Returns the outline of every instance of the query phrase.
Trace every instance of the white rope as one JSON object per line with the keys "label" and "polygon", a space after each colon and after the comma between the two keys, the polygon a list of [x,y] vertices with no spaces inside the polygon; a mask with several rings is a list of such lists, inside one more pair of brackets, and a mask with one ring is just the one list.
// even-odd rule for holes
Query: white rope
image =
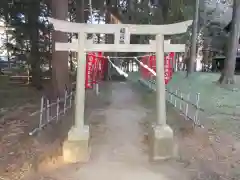
{"label": "white rope", "polygon": [[115,65],[110,59],[113,58],[113,59],[116,58],[132,58],[136,60],[142,67],[146,69],[150,72],[155,76],[156,76],[156,72],[148,66],[137,59],[139,58],[146,57],[154,55],[155,54],[150,54],[142,56],[125,57],[121,57],[113,56],[115,57],[106,56],[108,57],[104,56],[98,56],[93,54],[92,56],[99,57],[103,57],[108,59],[108,60],[111,64],[117,71],[120,75],[122,75],[126,77],[128,77],[128,74]]}
{"label": "white rope", "polygon": [[110,59],[110,57],[107,57],[109,62],[111,63],[111,64],[116,70],[120,75],[122,75],[127,78],[128,76],[128,74],[115,65]]}
{"label": "white rope", "polygon": [[118,57],[119,56],[112,56],[109,58],[116,59],[128,59],[139,58],[151,56],[156,54],[146,54],[148,55],[136,56],[125,56],[127,57],[122,56]]}
{"label": "white rope", "polygon": [[[139,56],[125,56],[127,57],[121,56],[106,56],[108,57],[105,56],[100,56],[93,54],[90,55],[96,57],[102,58],[101,57],[106,58],[110,57],[108,58],[115,59],[130,59],[139,58],[151,56],[156,54],[150,54]],[[87,52],[86,54],[88,54]]]}
{"label": "white rope", "polygon": [[150,72],[155,76],[156,76],[156,72],[148,66],[140,61],[138,60],[139,59],[135,57],[135,59],[138,63],[139,62],[139,64]]}

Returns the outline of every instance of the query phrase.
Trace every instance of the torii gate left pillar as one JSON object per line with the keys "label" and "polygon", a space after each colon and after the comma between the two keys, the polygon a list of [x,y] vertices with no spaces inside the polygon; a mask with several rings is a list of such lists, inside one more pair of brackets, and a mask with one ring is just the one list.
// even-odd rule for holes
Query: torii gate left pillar
{"label": "torii gate left pillar", "polygon": [[[157,86],[157,118],[156,122],[153,126],[150,141],[151,141],[149,150],[150,154],[150,159],[155,160],[160,160],[172,157],[173,153],[173,132],[170,127],[166,123],[165,91],[164,74],[164,52],[180,52],[185,49],[185,45],[177,45],[166,43],[164,43],[164,35],[169,35],[178,34],[186,32],[187,28],[193,21],[185,21],[185,22],[167,25],[139,25],[117,24],[81,24],[68,22],[49,18],[49,21],[53,23],[55,30],[72,33],[78,33],[78,43],[56,43],[55,50],[62,51],[70,50],[78,52],[78,65],[76,95],[75,124],[69,132],[68,139],[64,144],[63,151],[64,160],[71,163],[88,161],[89,155],[89,127],[84,124],[85,81],[85,74],[86,56],[85,52],[95,52],[93,51],[102,52],[143,52],[147,53],[152,52],[156,52]],[[114,44],[95,44],[86,40],[86,33],[101,34],[115,34],[115,39]],[[149,44],[130,44],[130,34],[143,35],[147,34],[156,36],[156,41]],[[120,30],[124,28],[125,30],[125,44],[119,43],[120,37]]]}

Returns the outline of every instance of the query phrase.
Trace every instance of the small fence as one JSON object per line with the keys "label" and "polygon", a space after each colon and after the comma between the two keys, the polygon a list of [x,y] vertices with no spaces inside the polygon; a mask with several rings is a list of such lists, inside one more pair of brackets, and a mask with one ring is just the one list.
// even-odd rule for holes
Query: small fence
{"label": "small fence", "polygon": [[37,115],[39,115],[39,120],[38,127],[37,127],[30,132],[29,135],[33,135],[39,131],[40,131],[46,126],[50,123],[54,121],[58,121],[61,115],[64,115],[67,111],[67,110],[71,108],[72,106],[74,95],[73,91],[70,92],[66,91],[65,92],[64,98],[57,98],[57,100],[53,101],[51,101],[45,97],[43,96],[42,95],[41,102],[40,111],[36,112]]}
{"label": "small fence", "polygon": [[[166,89],[166,100],[171,104],[183,114],[186,120],[191,120],[195,123],[194,124],[200,127],[204,127],[203,126],[200,121],[199,114],[199,113],[203,111],[200,107],[199,102],[200,104],[200,93],[194,93],[196,94],[191,93],[187,93],[187,94],[181,91],[179,88],[175,89],[171,88],[172,89]],[[140,82],[149,88],[155,91],[156,91],[156,81],[154,75],[150,80],[146,82],[145,80],[141,79]]]}
{"label": "small fence", "polygon": [[199,113],[201,110],[199,103],[200,103],[200,93],[194,93],[196,94],[190,93],[186,94],[180,91],[182,90],[178,89],[166,89],[166,100],[181,112],[187,120],[191,120],[195,123],[194,124],[200,127],[204,127],[203,126],[200,121],[199,114]]}

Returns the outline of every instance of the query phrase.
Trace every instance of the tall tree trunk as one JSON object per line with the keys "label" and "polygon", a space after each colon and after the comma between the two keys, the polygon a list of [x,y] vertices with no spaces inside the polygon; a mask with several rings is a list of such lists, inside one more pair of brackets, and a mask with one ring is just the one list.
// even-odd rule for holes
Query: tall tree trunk
{"label": "tall tree trunk", "polygon": [[[102,34],[97,34],[97,43],[100,44],[101,43],[101,39],[100,35]],[[99,25],[101,21],[101,17],[99,13],[98,19],[98,23]]]}
{"label": "tall tree trunk", "polygon": [[[6,37],[6,41],[7,47],[6,45],[7,54],[8,64],[8,68],[11,68],[10,56],[9,47],[9,38],[8,31],[9,30],[5,31]],[[7,22],[6,24],[8,24]]]}
{"label": "tall tree trunk", "polygon": [[[69,57],[70,71],[73,72],[74,70],[74,63],[73,65],[74,52],[70,51],[69,53]],[[72,39],[73,35],[71,33],[70,37],[69,42],[72,43]]]}
{"label": "tall tree trunk", "polygon": [[[111,24],[111,14],[110,10],[112,2],[111,4],[111,0],[106,0],[105,5],[106,3],[105,19],[105,24]],[[107,69],[105,69],[104,76],[104,80],[108,80],[110,75],[110,65],[108,61],[106,61],[106,63]],[[105,36],[106,42],[106,44],[112,44],[113,42],[113,36],[111,35],[105,35],[106,37]],[[111,53],[110,53],[105,54],[108,56],[109,55],[110,57]]]}
{"label": "tall tree trunk", "polygon": [[135,3],[134,0],[127,0],[128,8],[127,7],[128,11],[127,20],[126,22],[129,24],[133,24],[135,19],[135,12],[134,14],[135,10],[134,7]]}
{"label": "tall tree trunk", "polygon": [[30,53],[31,70],[32,80],[32,85],[37,88],[41,88],[41,71],[40,66],[41,64],[39,50],[39,41],[38,43],[39,38],[38,19],[40,11],[40,3],[37,1],[33,1],[31,5],[29,8],[28,22],[31,30],[30,37],[31,48]]}
{"label": "tall tree trunk", "polygon": [[[74,55],[73,57],[74,52],[70,51],[69,54],[69,58],[70,70],[72,73],[73,70],[73,66],[74,68],[73,63],[73,59]],[[69,39],[69,43],[72,43],[73,34],[68,35],[70,36]],[[73,22],[72,16],[70,14],[69,20],[70,18],[70,22]]]}
{"label": "tall tree trunk", "polygon": [[193,23],[192,32],[192,41],[191,45],[190,58],[189,63],[187,67],[187,76],[188,76],[194,72],[195,66],[196,57],[197,49],[197,34],[199,18],[199,0],[196,0],[195,9],[195,15]]}
{"label": "tall tree trunk", "polygon": [[209,64],[210,60],[209,58],[210,52],[210,47],[209,49],[210,44],[210,40],[208,39],[204,39],[203,46],[203,51],[202,55],[203,53],[202,65],[205,66],[201,69],[204,71],[209,71],[209,66],[210,62]]}
{"label": "tall tree trunk", "polygon": [[[9,47],[9,37],[8,33],[9,34],[8,30],[5,31],[6,37],[6,46],[7,54],[8,64],[8,68],[11,68],[10,58]],[[5,26],[8,27],[9,23],[9,19],[10,21],[9,16],[9,6],[8,4],[8,8],[6,8],[3,12],[4,17],[5,21]]]}
{"label": "tall tree trunk", "polygon": [[[52,64],[52,78],[54,90],[54,95],[62,97],[64,94],[65,89],[69,87],[70,86],[69,82],[68,61],[68,52],[59,52],[61,51],[56,52],[54,46],[55,48],[55,42],[68,42],[68,37],[66,33],[54,31],[53,34],[53,43]],[[54,18],[62,20],[67,20],[68,14],[68,0],[52,0],[52,14]]]}
{"label": "tall tree trunk", "polygon": [[80,23],[84,23],[85,21],[84,5],[84,0],[76,0],[76,22]]}
{"label": "tall tree trunk", "polygon": [[221,75],[219,79],[219,82],[222,84],[234,84],[235,80],[234,81],[234,77],[236,62],[237,50],[239,42],[239,38],[240,22],[240,1],[238,0],[234,0],[232,17],[231,30],[229,38],[229,42],[228,46],[227,57],[224,62],[224,68]]}

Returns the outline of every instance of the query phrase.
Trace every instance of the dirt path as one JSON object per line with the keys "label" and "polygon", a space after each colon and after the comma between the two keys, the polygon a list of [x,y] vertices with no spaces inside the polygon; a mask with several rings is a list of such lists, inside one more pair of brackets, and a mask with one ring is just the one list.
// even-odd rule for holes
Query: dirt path
{"label": "dirt path", "polygon": [[106,89],[104,89],[105,94],[107,93],[109,105],[103,108],[94,110],[89,117],[89,122],[91,125],[92,138],[91,136],[91,147],[92,149],[90,162],[84,165],[66,166],[46,174],[42,175],[41,179],[46,179],[67,180],[76,180],[80,179],[87,180],[92,180],[96,179],[105,180],[111,179],[122,180],[142,179],[143,180],[172,180],[174,179],[189,180],[189,178],[182,167],[178,163],[172,162],[166,162],[159,164],[155,164],[149,163],[147,151],[148,146],[146,143],[146,129],[145,125],[148,118],[148,110],[141,105],[141,98],[137,92],[136,94],[129,84],[121,83],[113,83]]}

